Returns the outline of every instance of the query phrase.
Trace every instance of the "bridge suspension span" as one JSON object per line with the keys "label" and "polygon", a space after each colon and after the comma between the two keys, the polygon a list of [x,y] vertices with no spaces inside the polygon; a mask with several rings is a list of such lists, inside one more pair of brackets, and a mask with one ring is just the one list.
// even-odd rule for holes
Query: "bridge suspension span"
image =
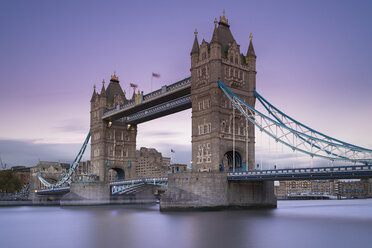
{"label": "bridge suspension span", "polygon": [[77,168],[80,161],[85,151],[89,141],[90,137],[90,132],[89,132],[80,150],[75,159],[68,169],[57,182],[52,184],[50,183],[46,180],[39,174],[38,173],[38,178],[43,185],[48,188],[56,188],[60,187],[66,183],[71,185],[71,178],[73,174]]}
{"label": "bridge suspension span", "polygon": [[254,93],[257,98],[267,111],[268,115],[262,113],[249,105],[235,94],[225,85],[219,80],[218,82],[219,86],[233,105],[233,112],[235,115],[235,108],[249,121],[257,127],[260,131],[265,133],[277,142],[279,142],[295,151],[299,151],[312,157],[318,157],[328,159],[332,161],[344,161],[365,164],[372,164],[372,150],[347,143],[331,137],[315,130],[295,120],[287,115],[271,104],[256,91]]}

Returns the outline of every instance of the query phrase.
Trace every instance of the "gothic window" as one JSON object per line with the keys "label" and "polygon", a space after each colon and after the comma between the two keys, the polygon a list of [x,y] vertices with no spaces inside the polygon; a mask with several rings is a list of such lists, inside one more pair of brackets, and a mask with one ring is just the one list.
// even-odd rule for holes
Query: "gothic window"
{"label": "gothic window", "polygon": [[202,60],[206,59],[206,52],[203,52],[202,55]]}
{"label": "gothic window", "polygon": [[124,149],[123,150],[123,157],[128,157],[128,148]]}
{"label": "gothic window", "polygon": [[235,60],[235,64],[238,64],[238,57],[236,55]]}
{"label": "gothic window", "polygon": [[122,154],[120,149],[118,147],[117,149],[116,147],[114,156],[118,156],[116,157],[121,156],[121,154]]}
{"label": "gothic window", "polygon": [[235,71],[235,76],[237,79],[238,75],[238,71]]}
{"label": "gothic window", "polygon": [[208,144],[203,144],[198,146],[199,149],[198,150],[197,163],[199,164],[203,162],[204,162],[210,163],[211,161],[210,143],[206,143]]}
{"label": "gothic window", "polygon": [[202,76],[206,76],[206,68],[202,68]]}
{"label": "gothic window", "polygon": [[205,107],[207,110],[210,106],[210,100],[206,100],[205,103]]}
{"label": "gothic window", "polygon": [[99,149],[95,149],[94,152],[94,156],[99,156]]}
{"label": "gothic window", "polygon": [[233,63],[233,56],[230,56],[230,62]]}
{"label": "gothic window", "polygon": [[242,79],[242,72],[240,70],[240,74],[239,78]]}
{"label": "gothic window", "polygon": [[115,136],[115,140],[117,140],[117,141],[121,139],[121,133],[118,131],[115,132],[114,130]]}

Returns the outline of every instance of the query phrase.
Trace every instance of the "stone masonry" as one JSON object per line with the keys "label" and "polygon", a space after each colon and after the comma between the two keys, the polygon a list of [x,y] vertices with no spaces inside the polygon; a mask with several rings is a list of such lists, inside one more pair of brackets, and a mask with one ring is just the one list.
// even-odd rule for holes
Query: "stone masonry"
{"label": "stone masonry", "polygon": [[239,208],[262,207],[276,207],[276,200],[273,182],[228,182],[227,177],[227,170],[255,169],[255,137],[254,126],[235,110],[218,85],[218,78],[250,106],[255,107],[255,100],[254,91],[256,87],[256,59],[251,36],[249,46],[246,55],[240,53],[240,47],[233,37],[227,20],[224,13],[219,22],[215,19],[213,36],[209,43],[203,40],[199,46],[196,30],[194,42],[191,53],[191,70],[192,128],[192,173],[170,174],[168,178],[168,189],[161,200],[160,207],[162,211],[207,208]]}
{"label": "stone masonry", "polygon": [[111,78],[111,80],[106,90],[104,80],[102,83],[102,88],[100,94],[96,93],[95,87],[91,101],[91,119],[90,123],[91,141],[91,161],[93,168],[93,174],[100,182],[108,182],[108,170],[112,169],[116,171],[119,176],[119,179],[131,179],[135,177],[136,146],[137,126],[135,125],[126,125],[122,119],[107,123],[102,121],[101,117],[106,109],[117,105],[126,103],[127,101],[125,94],[120,86],[118,77],[114,74]]}

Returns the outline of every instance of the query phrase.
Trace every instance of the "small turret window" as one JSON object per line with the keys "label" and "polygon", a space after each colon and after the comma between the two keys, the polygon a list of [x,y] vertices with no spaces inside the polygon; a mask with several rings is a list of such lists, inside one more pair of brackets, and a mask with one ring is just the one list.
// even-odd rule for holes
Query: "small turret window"
{"label": "small turret window", "polygon": [[206,59],[206,52],[202,53],[202,58],[203,60]]}
{"label": "small turret window", "polygon": [[230,56],[230,62],[233,63],[233,56]]}
{"label": "small turret window", "polygon": [[235,64],[238,64],[238,57],[235,57]]}

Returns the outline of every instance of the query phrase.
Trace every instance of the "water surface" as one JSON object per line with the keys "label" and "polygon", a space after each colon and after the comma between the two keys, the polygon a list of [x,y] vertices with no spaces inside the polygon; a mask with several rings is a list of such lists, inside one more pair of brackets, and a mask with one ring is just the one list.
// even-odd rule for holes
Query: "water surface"
{"label": "water surface", "polygon": [[175,247],[179,248],[188,247],[260,247],[264,248],[275,247],[281,248],[302,247],[372,247],[372,199],[365,200],[351,200],[287,201],[278,201],[278,209],[264,210],[235,211],[197,212],[182,212],[160,213],[158,205],[128,206],[62,207],[0,207],[0,248],[25,247],[49,247],[106,247]]}

